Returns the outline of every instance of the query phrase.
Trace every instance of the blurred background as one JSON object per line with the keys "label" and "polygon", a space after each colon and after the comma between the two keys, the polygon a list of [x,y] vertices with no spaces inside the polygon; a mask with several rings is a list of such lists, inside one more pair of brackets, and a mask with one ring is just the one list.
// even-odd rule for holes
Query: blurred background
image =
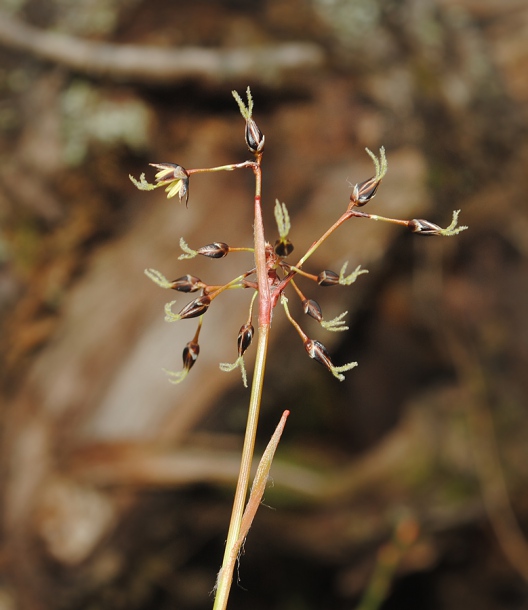
{"label": "blurred background", "polygon": [[194,335],[195,321],[165,324],[163,303],[174,298],[183,307],[185,294],[162,292],[142,272],[153,266],[171,279],[191,272],[211,284],[225,282],[252,267],[251,254],[233,254],[222,260],[178,261],[180,236],[193,248],[215,241],[251,246],[253,178],[249,171],[193,176],[188,208],[163,194],[136,191],[127,175],[154,177],[148,162],[174,162],[191,169],[245,161],[244,125],[230,91],[252,88],[257,123],[265,134],[264,203],[271,242],[276,238],[272,209],[276,197],[288,205],[296,254],[301,254],[346,209],[352,185],[370,177],[374,167],[363,149],[385,146],[390,169],[375,199],[363,210],[396,218],[424,218],[447,227],[454,209],[469,230],[454,238],[424,238],[394,226],[358,219],[347,222],[309,262],[307,271],[362,266],[370,271],[350,287],[323,288],[300,281],[307,295],[320,303],[327,320],[347,310],[348,333],[327,333],[305,316],[291,294],[292,311],[307,333],[327,345],[335,363],[360,362],[341,384],[308,356],[280,309],[274,318],[258,445],[261,452],[285,408],[292,411],[274,463],[270,485],[247,541],[229,607],[278,610],[376,608],[495,610],[528,608],[528,549],[523,531],[528,525],[527,367],[528,363],[528,216],[527,205],[528,6],[525,0],[193,0],[0,0],[0,300],[1,490],[0,609],[199,609],[212,607],[211,590],[222,558],[249,399],[238,372],[220,373],[217,363],[235,361],[237,332],[247,318],[250,292],[236,291],[216,300],[204,319],[200,358],[183,385],[170,385],[162,369],[180,370],[182,348]]}

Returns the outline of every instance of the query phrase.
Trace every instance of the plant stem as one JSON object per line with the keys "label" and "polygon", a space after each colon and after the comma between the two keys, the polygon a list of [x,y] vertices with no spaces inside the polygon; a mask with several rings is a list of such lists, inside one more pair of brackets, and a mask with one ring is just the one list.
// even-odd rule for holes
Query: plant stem
{"label": "plant stem", "polygon": [[314,242],[295,266],[291,266],[292,271],[283,279],[277,287],[273,295],[271,306],[272,309],[276,304],[283,291],[297,273],[316,279],[316,277],[311,274],[306,274],[300,269],[304,263],[317,249],[336,229],[353,215],[350,210],[347,210],[319,239]]}
{"label": "plant stem", "polygon": [[261,178],[260,155],[252,166],[255,176],[255,209],[254,232],[255,259],[259,296],[258,336],[257,351],[244,442],[242,451],[241,464],[237,484],[222,566],[217,577],[216,594],[213,610],[225,610],[231,587],[234,569],[242,541],[239,540],[240,529],[248,490],[260,409],[268,345],[271,316],[271,298],[267,272],[264,231],[261,204]]}
{"label": "plant stem", "polygon": [[260,408],[269,335],[269,325],[259,326],[257,352],[245,435],[239,474],[222,567],[219,572],[217,580],[216,595],[213,610],[225,610],[230,592],[234,569],[240,547],[237,543],[248,489]]}
{"label": "plant stem", "polygon": [[315,241],[299,261],[295,266],[297,268],[301,268],[304,263],[329,236],[342,224],[351,217],[351,213],[347,210],[319,239]]}
{"label": "plant stem", "polygon": [[248,167],[252,167],[256,164],[252,161],[246,161],[241,163],[235,164],[230,164],[221,166],[217,166],[212,168],[198,168],[187,170],[187,174],[190,176],[194,174],[203,173],[209,173],[223,171],[231,171]]}

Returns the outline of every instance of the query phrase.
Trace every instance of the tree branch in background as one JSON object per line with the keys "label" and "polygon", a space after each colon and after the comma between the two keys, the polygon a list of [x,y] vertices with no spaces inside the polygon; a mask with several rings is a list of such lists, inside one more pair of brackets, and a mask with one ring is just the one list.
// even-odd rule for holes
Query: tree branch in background
{"label": "tree branch in background", "polygon": [[0,10],[0,45],[19,51],[30,53],[39,59],[46,60],[85,74],[130,82],[168,84],[184,79],[199,78],[219,83],[231,80],[251,77],[252,81],[272,81],[286,71],[317,68],[323,64],[324,57],[321,49],[317,45],[306,43],[289,43],[257,48],[244,48],[225,50],[213,50],[196,47],[188,47],[177,49],[166,49],[139,45],[103,43],[84,40],[60,33],[42,30],[26,24]]}

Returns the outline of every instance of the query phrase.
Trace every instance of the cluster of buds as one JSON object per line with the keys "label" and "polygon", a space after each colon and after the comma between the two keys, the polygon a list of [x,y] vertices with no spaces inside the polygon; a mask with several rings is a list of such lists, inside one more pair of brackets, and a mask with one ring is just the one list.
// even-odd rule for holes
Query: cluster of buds
{"label": "cluster of buds", "polygon": [[[456,235],[468,227],[457,226],[459,211],[454,212],[451,224],[445,230],[431,222],[419,219],[399,220],[366,213],[359,210],[374,198],[387,171],[387,161],[383,146],[378,156],[366,149],[374,164],[375,172],[372,177],[354,185],[345,212],[308,250],[294,265],[286,261],[295,249],[289,238],[291,224],[286,204],[276,201],[274,211],[279,236],[273,245],[265,243],[265,269],[273,307],[280,303],[288,319],[297,331],[310,358],[323,365],[339,380],[345,379],[343,373],[357,366],[356,361],[335,367],[328,351],[320,341],[308,337],[291,313],[285,291],[290,286],[299,298],[303,312],[321,325],[324,329],[335,332],[349,330],[344,319],[347,311],[330,320],[325,320],[320,305],[314,300],[305,296],[297,282],[297,278],[305,278],[322,287],[349,286],[368,271],[359,266],[351,273],[347,274],[347,261],[343,264],[339,273],[326,269],[315,275],[304,270],[303,265],[322,243],[343,223],[353,217],[384,221],[404,226],[416,234],[447,236]],[[243,355],[251,345],[254,333],[252,321],[253,306],[259,291],[259,279],[256,266],[223,285],[210,285],[189,273],[170,282],[157,270],[147,269],[145,274],[160,287],[183,293],[201,292],[198,296],[188,303],[177,313],[173,312],[174,300],[165,305],[165,321],[170,322],[198,318],[198,325],[192,340],[187,343],[183,351],[183,371],[166,371],[171,382],[178,383],[184,379],[197,360],[200,350],[198,342],[203,318],[215,298],[228,289],[247,288],[254,290],[247,320],[241,327],[237,339],[237,358],[234,363],[221,363],[220,368],[225,371],[240,368],[244,385],[248,385]],[[181,202],[189,203],[189,179],[191,174],[258,167],[263,153],[265,138],[252,117],[253,101],[248,87],[246,105],[237,93],[233,92],[245,122],[245,142],[256,160],[212,168],[188,170],[179,165],[171,163],[151,163],[158,171],[153,184],[148,183],[143,173],[138,181],[131,176],[132,182],[141,190],[152,190],[165,185],[168,199],[178,195]],[[183,252],[178,259],[190,259],[199,255],[214,259],[223,258],[232,252],[255,252],[251,247],[233,247],[220,241],[193,249],[181,237],[180,246]]]}
{"label": "cluster of buds", "polygon": [[[344,377],[341,373],[356,366],[355,362],[339,367],[334,366],[327,349],[320,342],[308,337],[291,315],[284,292],[287,286],[291,285],[298,296],[304,313],[314,319],[324,328],[330,331],[343,331],[348,329],[343,319],[347,311],[330,320],[324,320],[321,307],[315,300],[305,297],[294,277],[299,274],[322,286],[349,285],[360,275],[368,272],[359,267],[351,274],[346,274],[347,264],[344,264],[339,274],[328,270],[323,271],[316,275],[310,274],[286,262],[286,258],[294,249],[288,238],[291,223],[285,204],[275,201],[275,215],[279,231],[279,238],[273,247],[268,243],[266,250],[270,282],[286,312],[287,317],[297,330],[310,357],[323,365],[341,381]],[[237,339],[238,356],[234,363],[221,363],[220,367],[224,372],[240,368],[244,385],[247,386],[247,375],[244,363],[244,354],[251,345],[254,333],[252,318],[253,306],[259,291],[253,268],[221,286],[207,284],[196,276],[188,274],[171,281],[158,271],[151,269],[145,270],[146,275],[160,287],[184,293],[201,292],[200,296],[193,299],[176,313],[172,309],[177,301],[170,301],[165,306],[165,321],[172,322],[195,318],[199,318],[198,326],[193,338],[183,349],[183,370],[178,372],[166,371],[171,382],[178,383],[182,381],[195,363],[199,353],[199,336],[202,325],[202,319],[214,299],[227,289],[240,288],[250,288],[254,290],[247,320],[240,328]],[[183,253],[179,258],[191,258],[198,255],[220,258],[233,251],[251,251],[251,248],[233,248],[222,242],[216,242],[194,250],[181,238],[180,243]]]}
{"label": "cluster of buds", "polygon": [[[184,293],[189,293],[201,291],[200,295],[189,302],[176,313],[172,310],[176,300],[165,303],[165,321],[170,322],[198,318],[198,325],[192,340],[187,343],[182,353],[183,369],[179,371],[165,370],[171,382],[176,384],[181,382],[187,375],[196,362],[200,351],[198,343],[204,315],[215,298],[224,291],[231,288],[254,287],[254,282],[246,279],[253,274],[254,270],[249,271],[226,284],[219,286],[206,284],[198,277],[188,274],[171,281],[158,271],[154,269],[146,269],[145,274],[155,283],[162,288]],[[249,316],[247,322],[241,327],[237,341],[238,349],[238,359],[233,365],[222,363],[219,368],[226,371],[239,367],[241,369],[244,385],[247,385],[247,376],[243,359],[244,354],[251,344],[254,332],[254,328],[251,322],[253,305],[257,292],[255,292],[251,303]],[[219,258],[210,252],[209,246],[192,251],[185,242],[181,240],[186,256],[189,256],[189,251],[214,258]],[[246,248],[234,248],[234,250],[249,250]],[[231,249],[225,244],[221,244],[227,247],[226,253]]]}

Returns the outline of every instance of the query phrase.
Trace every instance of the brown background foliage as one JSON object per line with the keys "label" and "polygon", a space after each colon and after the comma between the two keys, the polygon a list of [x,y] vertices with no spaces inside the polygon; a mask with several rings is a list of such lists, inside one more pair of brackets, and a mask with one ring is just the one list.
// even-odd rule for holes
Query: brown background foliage
{"label": "brown background foliage", "polygon": [[372,575],[379,547],[405,527],[420,528],[416,542],[398,555],[391,591],[378,593],[386,608],[525,608],[528,603],[528,553],[522,529],[528,517],[526,415],[528,349],[527,126],[528,8],[523,0],[333,0],[197,1],[186,3],[161,0],[3,0],[0,15],[0,128],[1,494],[0,608],[30,609],[123,608],[206,608],[221,558],[249,396],[236,373],[220,373],[218,362],[235,360],[237,331],[247,316],[248,296],[237,291],[216,302],[204,319],[200,359],[184,385],[168,385],[161,368],[178,369],[182,347],[194,334],[193,322],[169,325],[162,320],[165,295],[143,276],[143,268],[155,267],[171,278],[191,272],[209,282],[226,281],[251,265],[245,254],[221,260],[178,261],[180,236],[195,247],[217,240],[240,246],[250,246],[252,230],[252,176],[240,172],[194,177],[188,209],[156,193],[137,192],[126,176],[140,174],[151,160],[202,168],[246,159],[242,122],[229,91],[252,86],[257,122],[265,134],[264,193],[270,231],[274,198],[287,203],[296,251],[301,252],[345,209],[352,184],[371,176],[371,164],[363,149],[386,146],[390,170],[369,211],[393,217],[426,218],[445,227],[456,208],[470,230],[453,239],[423,239],[387,225],[359,220],[345,225],[311,263],[312,270],[360,264],[371,271],[350,288],[308,289],[330,318],[347,309],[350,331],[328,338],[306,322],[306,329],[328,346],[336,362],[360,361],[341,385],[309,359],[280,311],[275,314],[259,441],[262,448],[285,407],[292,412],[272,470],[273,483],[249,535],[231,608],[354,608]]}

